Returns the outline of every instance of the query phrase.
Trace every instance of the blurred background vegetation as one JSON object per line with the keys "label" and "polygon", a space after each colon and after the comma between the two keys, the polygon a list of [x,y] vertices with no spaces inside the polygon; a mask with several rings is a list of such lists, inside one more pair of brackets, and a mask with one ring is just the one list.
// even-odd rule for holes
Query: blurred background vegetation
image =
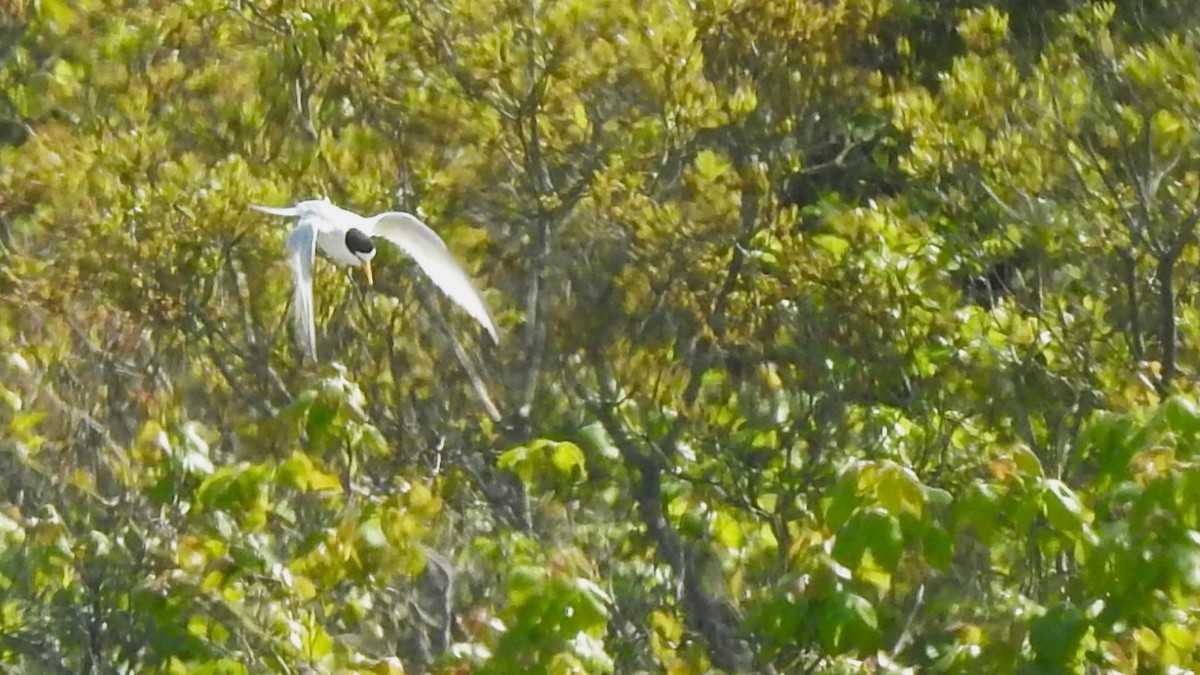
{"label": "blurred background vegetation", "polygon": [[[0,8],[0,666],[6,672],[87,673],[1186,672],[1200,663],[1200,406],[1197,402],[1200,181],[1200,17],[1188,2],[828,0],[307,0],[15,0]],[[318,262],[318,366],[305,362],[291,340],[283,224],[246,208],[324,196],[361,213],[405,208],[427,219],[479,280],[503,334],[498,348],[391,249],[377,257],[375,288]]]}

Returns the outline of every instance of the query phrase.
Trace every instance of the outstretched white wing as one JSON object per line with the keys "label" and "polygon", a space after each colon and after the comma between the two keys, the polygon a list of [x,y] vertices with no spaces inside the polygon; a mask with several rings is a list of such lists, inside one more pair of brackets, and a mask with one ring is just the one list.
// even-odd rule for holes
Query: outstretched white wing
{"label": "outstretched white wing", "polygon": [[414,216],[401,212],[386,212],[368,219],[371,229],[368,234],[386,239],[412,257],[429,278],[435,284],[487,330],[494,342],[499,342],[497,331],[483,299],[464,270],[460,267],[443,241],[436,233]]}
{"label": "outstretched white wing", "polygon": [[257,205],[249,205],[254,209],[263,213],[280,216],[289,217],[294,217],[299,215],[299,210],[295,207],[272,207]]}
{"label": "outstretched white wing", "polygon": [[289,234],[286,241],[289,263],[293,273],[294,289],[293,306],[292,310],[296,336],[302,346],[314,362],[317,360],[312,285],[313,276],[312,272],[316,241],[316,230],[310,219],[302,219]]}

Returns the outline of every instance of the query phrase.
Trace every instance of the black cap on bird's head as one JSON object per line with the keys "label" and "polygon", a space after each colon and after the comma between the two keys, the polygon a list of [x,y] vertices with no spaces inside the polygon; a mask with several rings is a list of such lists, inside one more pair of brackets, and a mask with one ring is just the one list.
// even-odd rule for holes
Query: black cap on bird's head
{"label": "black cap on bird's head", "polygon": [[370,263],[376,252],[375,246],[370,236],[357,228],[351,228],[346,231],[345,243],[350,252],[362,262],[369,284],[373,285],[373,276]]}

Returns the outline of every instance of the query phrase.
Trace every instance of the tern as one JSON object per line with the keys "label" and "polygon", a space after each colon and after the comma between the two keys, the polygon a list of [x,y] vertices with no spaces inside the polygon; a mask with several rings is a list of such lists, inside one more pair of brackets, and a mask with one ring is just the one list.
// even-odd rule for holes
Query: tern
{"label": "tern", "polygon": [[337,265],[363,267],[369,284],[373,284],[371,261],[376,253],[373,237],[384,238],[413,258],[429,279],[485,328],[495,343],[499,341],[495,326],[482,297],[437,233],[412,214],[401,212],[384,212],[371,217],[364,217],[335,205],[326,199],[301,201],[290,207],[250,206],[255,210],[272,215],[298,218],[297,223],[285,240],[294,282],[293,317],[297,338],[313,361],[317,361],[312,289],[314,256],[317,246]]}

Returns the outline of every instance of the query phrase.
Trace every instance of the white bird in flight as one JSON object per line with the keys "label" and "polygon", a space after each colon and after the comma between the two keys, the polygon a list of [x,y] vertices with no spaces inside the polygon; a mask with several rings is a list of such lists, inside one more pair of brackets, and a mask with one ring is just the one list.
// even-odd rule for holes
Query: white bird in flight
{"label": "white bird in flight", "polygon": [[370,263],[376,252],[372,237],[382,237],[412,257],[429,279],[484,327],[498,344],[498,336],[494,323],[481,296],[437,233],[411,214],[402,212],[386,212],[367,218],[336,206],[326,199],[302,201],[291,207],[250,206],[256,210],[273,215],[298,218],[298,222],[287,237],[286,246],[294,280],[293,318],[298,338],[311,358],[317,361],[312,290],[312,270],[316,246],[338,265],[363,266],[369,284],[374,284]]}

